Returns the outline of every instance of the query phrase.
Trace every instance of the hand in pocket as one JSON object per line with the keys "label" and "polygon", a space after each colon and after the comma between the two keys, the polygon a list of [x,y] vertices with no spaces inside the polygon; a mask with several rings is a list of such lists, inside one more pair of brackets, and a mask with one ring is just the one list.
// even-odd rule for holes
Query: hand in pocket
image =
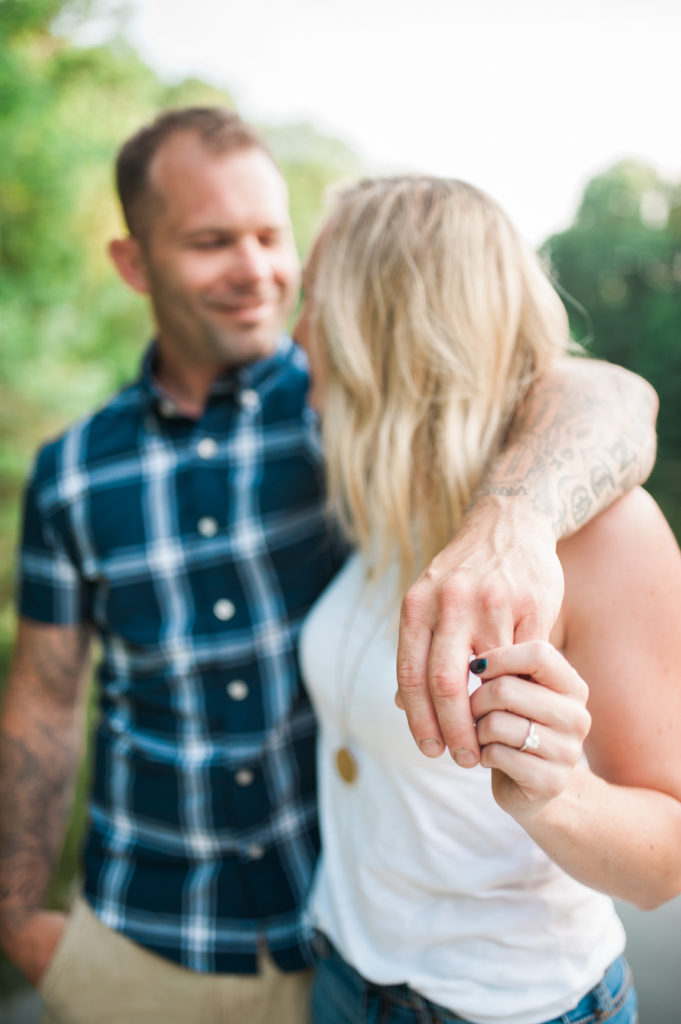
{"label": "hand in pocket", "polygon": [[67,920],[67,915],[61,912],[51,911],[39,911],[27,918],[20,928],[14,932],[7,944],[6,949],[9,956],[34,988],[38,985],[46,970],[63,935]]}

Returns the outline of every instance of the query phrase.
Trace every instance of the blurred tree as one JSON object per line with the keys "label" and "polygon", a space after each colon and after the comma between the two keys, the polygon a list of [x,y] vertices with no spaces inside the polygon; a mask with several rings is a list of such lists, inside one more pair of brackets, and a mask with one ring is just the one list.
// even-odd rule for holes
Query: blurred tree
{"label": "blurred tree", "polygon": [[361,159],[352,149],[340,140],[322,134],[311,124],[304,122],[277,126],[265,125],[261,126],[262,131],[281,167],[288,184],[291,198],[291,213],[299,253],[303,256],[307,250],[323,210],[326,195],[329,189],[333,185],[358,178],[365,171]]}
{"label": "blurred tree", "polygon": [[681,404],[681,188],[681,183],[666,182],[654,169],[638,162],[624,161],[588,183],[572,227],[548,239],[544,247],[560,286],[567,292],[566,300],[574,336],[579,340],[591,334],[588,347],[593,354],[621,364],[641,374],[655,386],[660,397],[658,462],[648,485],[681,538],[681,419],[677,413]]}

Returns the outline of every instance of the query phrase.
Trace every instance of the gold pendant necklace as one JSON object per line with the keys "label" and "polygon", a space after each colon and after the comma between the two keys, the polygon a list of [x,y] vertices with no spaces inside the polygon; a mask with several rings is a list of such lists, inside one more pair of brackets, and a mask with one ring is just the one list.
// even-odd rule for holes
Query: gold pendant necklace
{"label": "gold pendant necklace", "polygon": [[353,784],[357,778],[358,772],[358,764],[356,759],[347,746],[341,746],[336,752],[336,766],[338,773],[344,782],[348,784]]}

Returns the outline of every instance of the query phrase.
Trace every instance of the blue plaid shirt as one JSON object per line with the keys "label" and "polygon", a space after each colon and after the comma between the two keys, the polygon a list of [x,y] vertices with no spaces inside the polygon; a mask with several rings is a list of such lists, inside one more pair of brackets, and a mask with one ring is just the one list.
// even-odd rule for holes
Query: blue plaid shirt
{"label": "blue plaid shirt", "polygon": [[303,911],[318,853],[315,774],[315,724],[297,667],[297,639],[302,618],[341,563],[342,552],[333,540],[324,512],[322,464],[315,423],[306,405],[307,373],[303,355],[284,337],[276,355],[217,382],[201,420],[187,419],[153,385],[150,350],[140,378],[40,452],[27,489],[20,569],[20,613],[36,621],[57,624],[91,623],[102,642],[98,675],[101,712],[96,734],[94,781],[85,856],[84,894],[104,923],[159,954],[202,972],[254,973],[258,940],[264,937],[281,969],[298,969],[307,961],[309,935]]}

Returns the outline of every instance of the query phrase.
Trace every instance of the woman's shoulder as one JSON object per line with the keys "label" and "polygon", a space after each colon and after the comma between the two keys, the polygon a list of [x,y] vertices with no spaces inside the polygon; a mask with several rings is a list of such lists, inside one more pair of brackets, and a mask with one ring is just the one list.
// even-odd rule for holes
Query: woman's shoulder
{"label": "woman's shoulder", "polygon": [[681,553],[670,527],[654,499],[640,487],[629,492],[570,537],[560,542],[558,551],[565,577],[565,595],[560,617],[560,634],[564,638],[577,627],[588,632],[615,626],[615,616],[621,625],[638,614],[654,615],[656,609],[666,612],[675,597],[681,600]]}
{"label": "woman's shoulder", "polygon": [[654,499],[642,487],[636,487],[615,502],[572,535],[559,543],[558,554],[566,576],[566,586],[574,573],[577,577],[587,573],[593,585],[594,570],[615,577],[625,569],[629,572],[638,564],[643,570],[647,559],[671,555],[679,557],[679,549],[670,527]]}

